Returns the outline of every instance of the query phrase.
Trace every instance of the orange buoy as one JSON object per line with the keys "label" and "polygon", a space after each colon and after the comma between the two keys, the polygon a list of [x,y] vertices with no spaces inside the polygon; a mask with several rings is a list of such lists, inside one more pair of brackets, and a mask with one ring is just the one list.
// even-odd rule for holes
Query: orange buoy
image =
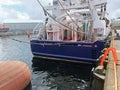
{"label": "orange buoy", "polygon": [[31,79],[30,71],[27,65],[24,63],[20,61],[4,61],[0,62],[0,90],[22,90],[30,83]]}

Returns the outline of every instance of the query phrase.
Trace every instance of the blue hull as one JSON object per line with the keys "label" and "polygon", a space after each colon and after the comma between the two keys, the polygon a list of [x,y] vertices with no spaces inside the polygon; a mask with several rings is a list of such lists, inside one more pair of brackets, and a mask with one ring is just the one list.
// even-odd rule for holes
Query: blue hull
{"label": "blue hull", "polygon": [[66,42],[58,41],[42,40],[31,40],[31,50],[33,54],[33,55],[42,57],[46,58],[57,59],[61,60],[65,61],[63,60],[74,62],[92,63],[93,63],[97,62],[99,57],[101,54],[101,50],[105,49],[104,48],[104,46],[105,42],[103,41],[98,41],[93,43],[89,42]]}

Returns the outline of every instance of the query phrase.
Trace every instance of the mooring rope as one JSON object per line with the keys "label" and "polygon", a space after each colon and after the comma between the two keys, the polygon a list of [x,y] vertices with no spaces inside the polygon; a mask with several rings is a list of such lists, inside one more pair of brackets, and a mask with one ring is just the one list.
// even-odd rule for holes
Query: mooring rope
{"label": "mooring rope", "polygon": [[13,38],[9,38],[12,40],[19,42],[26,43],[30,44],[30,41],[25,41]]}

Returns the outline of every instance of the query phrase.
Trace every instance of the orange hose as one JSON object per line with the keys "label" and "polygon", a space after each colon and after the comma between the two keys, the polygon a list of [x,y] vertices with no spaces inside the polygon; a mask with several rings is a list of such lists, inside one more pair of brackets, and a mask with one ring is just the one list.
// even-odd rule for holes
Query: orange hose
{"label": "orange hose", "polygon": [[118,59],[116,51],[116,49],[112,47],[109,48],[105,50],[107,51],[105,51],[100,63],[100,66],[103,66],[103,64],[106,58],[108,53],[111,51],[112,51],[112,56],[113,54],[115,64],[118,64]]}

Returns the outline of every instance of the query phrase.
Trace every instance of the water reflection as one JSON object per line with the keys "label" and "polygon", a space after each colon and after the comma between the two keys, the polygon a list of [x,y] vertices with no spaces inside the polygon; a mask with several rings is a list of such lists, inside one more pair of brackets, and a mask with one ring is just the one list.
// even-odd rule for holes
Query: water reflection
{"label": "water reflection", "polygon": [[0,61],[11,60],[19,60],[24,62],[28,64],[29,66],[30,68],[31,66],[31,60],[33,56],[32,55],[29,43],[27,43],[16,41],[17,40],[28,42],[27,37],[28,36],[22,35],[20,36],[12,36],[4,37],[0,37]]}
{"label": "water reflection", "polygon": [[[16,36],[0,37],[0,61],[11,60],[19,60],[24,62],[30,67],[32,79],[31,81],[32,85],[32,90],[89,90],[89,85],[90,79],[89,81],[90,76],[91,66],[76,64],[61,62],[54,62],[50,60],[45,60],[36,58],[32,58],[33,56],[31,52],[30,45],[29,43],[20,42],[18,41],[23,41],[27,42],[28,41],[27,36],[23,35],[19,36]],[[32,63],[32,59],[33,61],[35,63]]]}
{"label": "water reflection", "polygon": [[33,85],[34,88],[32,89],[37,90],[89,90],[90,74],[90,73],[92,66],[76,64],[74,63],[57,62],[57,61],[46,60],[35,58],[33,58],[33,65],[32,63],[33,71],[33,75],[34,73],[33,77],[37,79],[34,79],[33,82],[35,82],[40,81],[35,85]]}

